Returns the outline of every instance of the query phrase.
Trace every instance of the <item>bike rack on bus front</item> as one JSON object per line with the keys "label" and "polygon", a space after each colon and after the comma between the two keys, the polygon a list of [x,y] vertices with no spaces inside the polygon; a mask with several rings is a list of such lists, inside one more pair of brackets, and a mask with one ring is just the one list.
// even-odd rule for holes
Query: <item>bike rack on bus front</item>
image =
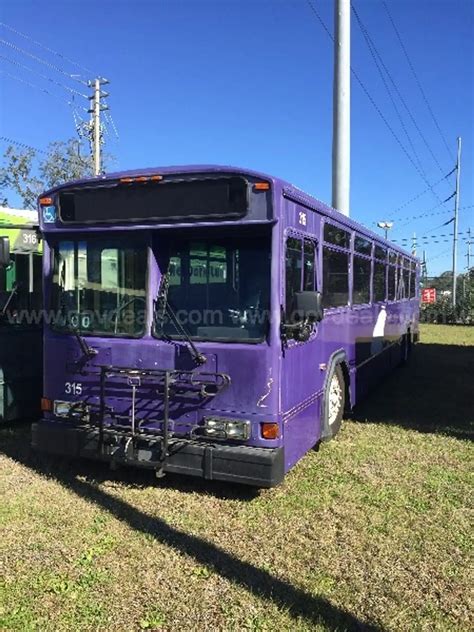
{"label": "bike rack on bus front", "polygon": [[[230,376],[224,373],[155,369],[142,369],[104,365],[99,365],[96,370],[87,370],[86,374],[99,376],[99,399],[97,419],[97,423],[92,422],[92,415],[88,425],[96,426],[99,432],[98,451],[102,452],[105,434],[118,435],[126,439],[125,443],[121,448],[117,447],[124,461],[133,460],[133,452],[137,438],[147,438],[155,440],[159,437],[161,441],[159,461],[155,463],[157,476],[162,476],[166,459],[169,455],[169,440],[173,433],[170,429],[170,392],[171,386],[176,393],[193,393],[203,399],[207,399],[215,396],[230,385],[231,381]],[[163,420],[158,420],[163,431],[145,431],[139,427],[142,420],[137,421],[136,412],[136,401],[138,389],[146,385],[153,386],[156,393],[163,392]],[[130,426],[114,424],[105,425],[107,413],[114,417],[110,408],[106,405],[108,380],[115,377],[126,379],[126,385],[131,388],[131,395]]]}

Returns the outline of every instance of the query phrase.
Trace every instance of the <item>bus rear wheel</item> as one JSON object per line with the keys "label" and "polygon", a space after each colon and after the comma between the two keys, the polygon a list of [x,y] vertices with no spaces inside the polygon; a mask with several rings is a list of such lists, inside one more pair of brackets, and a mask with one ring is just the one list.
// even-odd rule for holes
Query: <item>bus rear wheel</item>
{"label": "bus rear wheel", "polygon": [[323,436],[323,440],[327,441],[335,437],[341,428],[345,405],[345,381],[341,365],[337,364],[335,367],[326,387],[324,421]]}

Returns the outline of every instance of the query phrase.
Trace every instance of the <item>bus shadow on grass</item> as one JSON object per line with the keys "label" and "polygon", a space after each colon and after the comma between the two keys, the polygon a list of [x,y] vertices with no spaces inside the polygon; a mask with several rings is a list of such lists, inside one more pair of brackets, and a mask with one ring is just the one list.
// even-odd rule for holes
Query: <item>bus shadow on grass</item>
{"label": "bus shadow on grass", "polygon": [[[285,610],[295,619],[303,619],[311,625],[320,625],[331,631],[341,630],[382,632],[377,624],[361,620],[324,598],[307,592],[250,563],[239,559],[210,541],[190,534],[171,526],[162,519],[144,512],[98,486],[96,477],[93,482],[79,478],[82,471],[95,474],[110,481],[110,474],[105,476],[106,468],[98,464],[90,464],[84,469],[76,462],[69,462],[67,469],[56,460],[36,456],[29,448],[29,433],[27,427],[0,430],[0,452],[43,476],[51,478],[79,497],[95,504],[137,532],[153,537],[159,542],[194,559],[198,563],[207,567],[233,584],[243,588],[253,595],[273,603]],[[142,479],[137,474],[136,485],[149,485],[149,480]],[[173,488],[176,481],[173,476]],[[196,481],[191,484],[196,488]]]}
{"label": "bus shadow on grass", "polygon": [[438,344],[419,344],[415,348],[408,364],[393,372],[376,387],[354,410],[353,419],[360,422],[392,424],[405,428],[427,433],[442,434],[465,440],[474,440],[474,347]]}

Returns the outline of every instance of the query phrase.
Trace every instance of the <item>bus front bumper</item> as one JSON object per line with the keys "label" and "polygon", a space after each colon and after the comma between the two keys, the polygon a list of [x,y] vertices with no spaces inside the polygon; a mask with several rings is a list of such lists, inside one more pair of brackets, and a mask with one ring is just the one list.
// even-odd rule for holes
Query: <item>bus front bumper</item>
{"label": "bus front bumper", "polygon": [[237,445],[232,446],[193,440],[173,438],[169,440],[168,455],[163,464],[160,460],[161,451],[161,440],[160,436],[138,435],[133,441],[129,434],[105,431],[101,442],[99,428],[88,426],[75,426],[71,424],[47,420],[42,420],[32,425],[32,447],[37,451],[76,458],[81,457],[108,462],[115,466],[127,465],[173,473],[190,475],[211,480],[218,480],[239,483],[259,487],[272,487],[278,485],[284,478],[284,448],[263,448]]}

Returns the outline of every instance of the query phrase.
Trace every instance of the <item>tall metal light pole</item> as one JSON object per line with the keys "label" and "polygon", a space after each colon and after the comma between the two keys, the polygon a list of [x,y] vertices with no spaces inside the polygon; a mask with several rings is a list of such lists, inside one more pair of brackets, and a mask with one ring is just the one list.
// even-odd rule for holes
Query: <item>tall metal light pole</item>
{"label": "tall metal light pole", "polygon": [[393,222],[386,221],[382,221],[377,223],[378,227],[384,230],[385,239],[387,240],[388,238],[388,232],[393,226]]}
{"label": "tall metal light pole", "polygon": [[333,137],[332,160],[332,206],[349,217],[350,199],[350,67],[350,0],[334,0],[335,4],[334,74],[333,87]]}
{"label": "tall metal light pole", "polygon": [[457,252],[458,230],[458,217],[459,209],[460,187],[461,159],[461,137],[457,137],[457,153],[456,176],[456,186],[455,205],[454,220],[453,243],[453,274],[452,297],[452,305],[454,309],[456,306],[456,297],[457,265]]}

